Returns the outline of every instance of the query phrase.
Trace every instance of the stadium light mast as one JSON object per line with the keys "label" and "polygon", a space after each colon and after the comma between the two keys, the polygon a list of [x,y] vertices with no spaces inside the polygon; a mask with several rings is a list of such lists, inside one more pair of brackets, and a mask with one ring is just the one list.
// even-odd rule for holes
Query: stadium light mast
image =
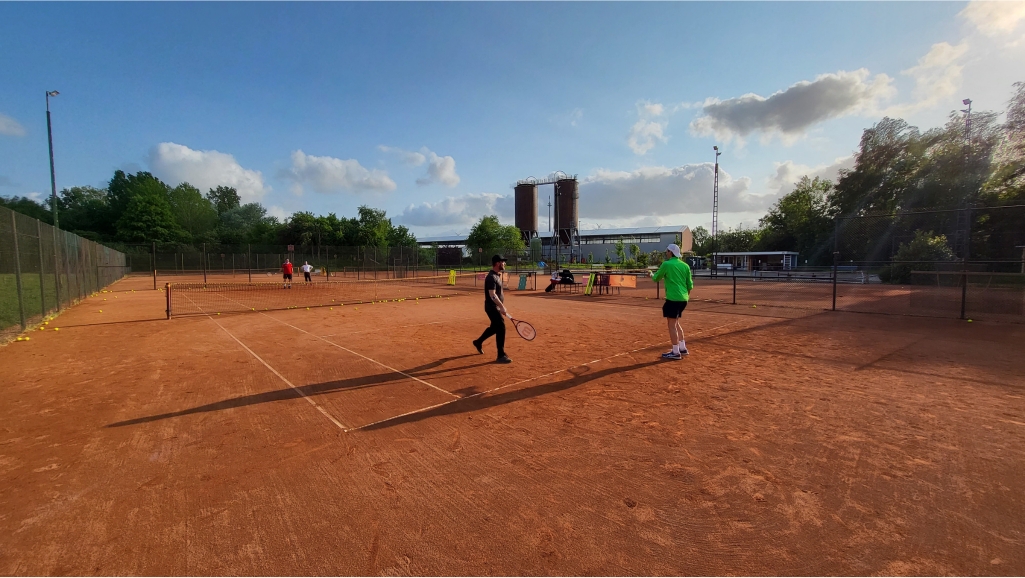
{"label": "stadium light mast", "polygon": [[49,98],[58,96],[59,92],[55,90],[51,91],[46,91],[46,110],[49,152],[50,171],[51,181],[51,199],[53,219],[55,228],[59,228],[55,178],[52,137],[51,119],[51,115],[49,107]]}
{"label": "stadium light mast", "polygon": [[718,158],[721,153],[717,145],[712,147],[715,153],[714,173],[713,182],[713,199],[712,222],[712,229],[711,234],[713,242],[713,258],[712,271],[717,273],[717,261],[718,243],[717,239],[718,227]]}
{"label": "stadium light mast", "polygon": [[962,103],[968,107],[960,111],[965,113],[965,154],[966,168],[970,159],[971,137],[971,109],[972,99],[963,99]]}

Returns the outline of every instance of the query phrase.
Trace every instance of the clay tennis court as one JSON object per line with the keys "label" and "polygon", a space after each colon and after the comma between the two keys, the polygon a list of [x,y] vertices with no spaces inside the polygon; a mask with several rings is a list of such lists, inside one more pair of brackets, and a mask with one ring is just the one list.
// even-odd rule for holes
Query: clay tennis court
{"label": "clay tennis court", "polygon": [[657,300],[634,296],[545,295],[542,291],[510,293],[508,307],[539,330],[533,343],[508,334],[509,366],[494,365],[494,342],[478,356],[469,342],[486,326],[480,293],[420,300],[165,319],[165,297],[146,277],[125,279],[70,309],[26,341],[0,347],[0,574],[293,575],[781,574],[1020,575],[1025,573],[1025,325],[722,304],[706,301],[699,284],[683,319],[691,355],[678,363],[658,360],[668,341]]}

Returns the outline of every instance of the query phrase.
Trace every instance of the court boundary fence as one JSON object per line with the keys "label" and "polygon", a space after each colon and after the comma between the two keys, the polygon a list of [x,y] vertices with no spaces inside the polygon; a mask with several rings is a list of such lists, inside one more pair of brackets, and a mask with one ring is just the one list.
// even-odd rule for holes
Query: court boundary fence
{"label": "court boundary fence", "polygon": [[39,324],[82,299],[103,289],[127,274],[128,270],[124,253],[60,229],[4,207],[0,207],[0,343],[8,341],[15,335]]}

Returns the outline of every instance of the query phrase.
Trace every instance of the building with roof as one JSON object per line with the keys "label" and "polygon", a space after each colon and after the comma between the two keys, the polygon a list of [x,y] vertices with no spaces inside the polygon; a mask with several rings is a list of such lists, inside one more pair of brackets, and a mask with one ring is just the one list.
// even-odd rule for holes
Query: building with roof
{"label": "building with roof", "polygon": [[[669,243],[678,243],[684,253],[690,251],[693,245],[693,238],[690,228],[684,225],[671,226],[579,230],[579,248],[574,250],[584,261],[589,259],[594,262],[604,262],[607,255],[611,262],[617,262],[616,245],[620,240],[624,245],[629,259],[629,247],[636,244],[644,254],[654,251],[663,252]],[[447,246],[466,247],[467,234],[418,238],[418,243],[422,246]],[[549,258],[554,234],[550,231],[537,232],[542,246],[542,254]],[[563,246],[563,252],[568,251],[569,247]]]}
{"label": "building with roof", "polygon": [[731,269],[752,271],[765,270],[790,270],[798,266],[798,257],[799,253],[790,251],[750,251],[748,252],[716,252],[714,257],[717,268],[724,264]]}

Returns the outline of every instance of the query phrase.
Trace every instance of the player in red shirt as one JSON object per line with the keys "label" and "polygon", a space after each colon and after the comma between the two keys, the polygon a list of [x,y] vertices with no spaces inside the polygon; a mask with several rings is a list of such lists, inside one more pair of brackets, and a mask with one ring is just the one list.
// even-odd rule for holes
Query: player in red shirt
{"label": "player in red shirt", "polygon": [[293,265],[287,258],[282,267],[283,277],[283,288],[291,288],[292,277],[293,273]]}

